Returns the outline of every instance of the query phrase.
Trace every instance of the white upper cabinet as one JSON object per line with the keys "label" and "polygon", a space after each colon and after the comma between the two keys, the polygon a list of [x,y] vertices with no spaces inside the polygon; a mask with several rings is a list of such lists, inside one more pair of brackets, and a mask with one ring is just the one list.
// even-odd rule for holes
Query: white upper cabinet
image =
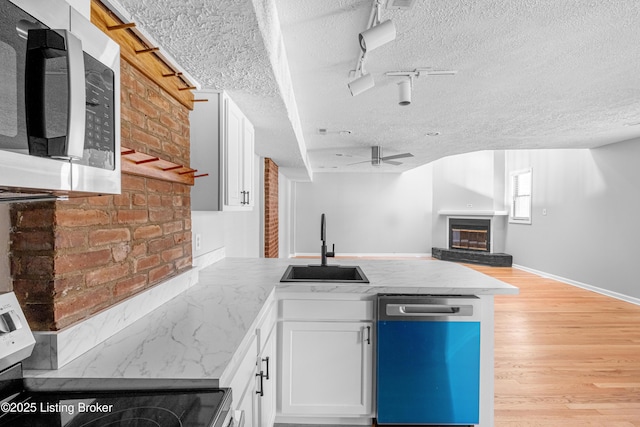
{"label": "white upper cabinet", "polygon": [[196,99],[207,99],[209,102],[196,102],[190,115],[191,137],[191,166],[200,172],[210,174],[197,179],[192,190],[192,210],[252,210],[254,203],[253,175],[254,161],[254,129],[251,123],[229,96],[225,93],[202,91],[196,93]]}

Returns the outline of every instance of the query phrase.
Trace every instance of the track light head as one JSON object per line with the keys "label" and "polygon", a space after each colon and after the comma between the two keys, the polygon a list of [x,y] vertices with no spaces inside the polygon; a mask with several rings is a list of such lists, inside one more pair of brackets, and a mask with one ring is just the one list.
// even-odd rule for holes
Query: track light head
{"label": "track light head", "polygon": [[399,93],[399,106],[406,106],[411,104],[412,88],[412,82],[410,76],[409,78],[404,79],[398,83]]}
{"label": "track light head", "polygon": [[372,74],[366,73],[368,74],[363,74],[358,78],[348,83],[348,86],[352,96],[356,96],[369,89],[374,88],[375,84]]}
{"label": "track light head", "polygon": [[364,31],[359,34],[359,41],[362,51],[365,52],[371,51],[395,39],[396,37],[396,31],[395,26],[391,20],[386,20]]}

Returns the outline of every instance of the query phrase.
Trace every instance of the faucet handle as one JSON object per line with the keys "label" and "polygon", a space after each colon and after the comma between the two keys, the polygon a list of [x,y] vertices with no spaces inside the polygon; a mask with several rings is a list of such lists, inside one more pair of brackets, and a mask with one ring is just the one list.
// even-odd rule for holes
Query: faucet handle
{"label": "faucet handle", "polygon": [[327,252],[326,255],[328,257],[335,257],[335,244],[332,244],[332,250],[331,252]]}

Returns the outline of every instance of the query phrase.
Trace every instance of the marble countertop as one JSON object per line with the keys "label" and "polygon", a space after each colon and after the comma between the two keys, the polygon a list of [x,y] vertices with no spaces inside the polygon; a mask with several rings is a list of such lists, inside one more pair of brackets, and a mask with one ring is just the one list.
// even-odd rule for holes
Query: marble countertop
{"label": "marble countertop", "polygon": [[518,294],[517,288],[458,264],[435,260],[330,260],[330,264],[359,265],[370,280],[370,284],[279,283],[280,278],[289,264],[315,264],[320,260],[257,259],[226,258],[199,271],[198,283],[58,370],[37,370],[25,371],[25,376],[36,383],[38,379],[108,378],[113,379],[192,379],[217,381],[224,375],[228,375],[229,364],[249,331],[255,328],[258,314],[267,300],[276,293],[313,295],[320,293],[374,295],[380,293],[454,294],[473,295]]}

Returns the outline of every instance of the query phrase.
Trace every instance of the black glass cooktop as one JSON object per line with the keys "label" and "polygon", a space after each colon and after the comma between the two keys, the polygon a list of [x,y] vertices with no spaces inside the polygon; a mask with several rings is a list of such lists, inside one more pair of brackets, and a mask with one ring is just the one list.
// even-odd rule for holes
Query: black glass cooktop
{"label": "black glass cooktop", "polygon": [[214,426],[216,420],[224,418],[223,412],[228,411],[229,391],[225,389],[205,389],[201,390],[139,391],[80,392],[74,393],[23,392],[14,396],[9,400],[2,401],[0,409],[0,426],[7,427],[155,427],[207,427]]}

